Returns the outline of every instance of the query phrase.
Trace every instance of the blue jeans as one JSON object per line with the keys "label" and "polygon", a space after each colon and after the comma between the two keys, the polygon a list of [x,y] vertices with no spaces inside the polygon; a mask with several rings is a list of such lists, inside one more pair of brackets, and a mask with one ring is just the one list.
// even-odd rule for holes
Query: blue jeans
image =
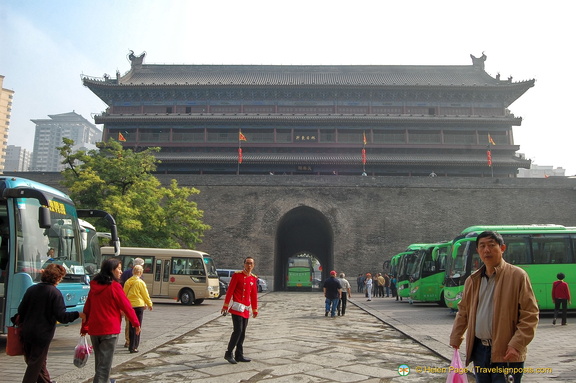
{"label": "blue jeans", "polygon": [[[524,368],[524,362],[502,363],[491,363],[491,346],[482,346],[480,340],[476,339],[473,349],[472,356],[472,360],[474,364],[474,371],[477,383],[507,383],[507,379],[508,375],[512,374],[514,378],[514,383],[521,383],[522,372],[512,373],[514,369],[518,370]],[[482,371],[482,369],[489,369],[489,371]],[[507,371],[508,368],[511,371]]]}
{"label": "blue jeans", "polygon": [[330,312],[332,317],[335,317],[336,313],[337,305],[338,307],[339,298],[332,299],[326,298],[325,301],[325,308],[326,312]]}

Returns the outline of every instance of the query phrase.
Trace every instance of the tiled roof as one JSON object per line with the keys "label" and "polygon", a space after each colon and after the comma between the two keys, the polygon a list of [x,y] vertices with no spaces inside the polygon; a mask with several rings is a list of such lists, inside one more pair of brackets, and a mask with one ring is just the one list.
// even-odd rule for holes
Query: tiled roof
{"label": "tiled roof", "polygon": [[280,86],[301,85],[331,85],[387,86],[398,85],[458,85],[473,86],[508,84],[508,82],[496,80],[479,68],[472,65],[462,66],[444,66],[352,65],[219,65],[144,65],[134,68],[118,80],[120,85],[167,85],[171,84],[186,85],[255,85],[259,86],[272,85]]}

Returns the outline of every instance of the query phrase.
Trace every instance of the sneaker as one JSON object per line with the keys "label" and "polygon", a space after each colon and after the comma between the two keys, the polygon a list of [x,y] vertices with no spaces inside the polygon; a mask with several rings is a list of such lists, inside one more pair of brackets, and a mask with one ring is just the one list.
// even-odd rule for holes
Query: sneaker
{"label": "sneaker", "polygon": [[329,313],[327,310],[325,313],[326,318],[327,317]]}

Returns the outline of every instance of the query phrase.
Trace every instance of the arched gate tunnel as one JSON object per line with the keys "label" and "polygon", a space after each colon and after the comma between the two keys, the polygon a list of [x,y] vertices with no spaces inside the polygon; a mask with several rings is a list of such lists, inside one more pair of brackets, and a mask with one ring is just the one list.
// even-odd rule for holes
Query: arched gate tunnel
{"label": "arched gate tunnel", "polygon": [[289,211],[279,221],[276,234],[275,253],[274,290],[286,290],[286,279],[288,258],[297,254],[305,252],[313,255],[320,263],[322,267],[322,280],[327,277],[327,273],[332,269],[334,264],[333,253],[333,231],[331,225],[323,214],[317,210],[304,206],[300,206]]}

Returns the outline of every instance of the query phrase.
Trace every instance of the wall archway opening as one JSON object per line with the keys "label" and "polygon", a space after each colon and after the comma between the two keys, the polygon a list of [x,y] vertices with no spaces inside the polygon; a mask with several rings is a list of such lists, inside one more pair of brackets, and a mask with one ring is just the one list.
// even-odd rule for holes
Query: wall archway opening
{"label": "wall archway opening", "polygon": [[290,258],[306,254],[318,261],[321,271],[319,277],[320,281],[324,280],[334,265],[333,250],[333,231],[331,225],[323,214],[317,210],[306,206],[301,206],[291,210],[280,219],[276,233],[275,254],[274,290],[283,291],[288,289],[288,266]]}

